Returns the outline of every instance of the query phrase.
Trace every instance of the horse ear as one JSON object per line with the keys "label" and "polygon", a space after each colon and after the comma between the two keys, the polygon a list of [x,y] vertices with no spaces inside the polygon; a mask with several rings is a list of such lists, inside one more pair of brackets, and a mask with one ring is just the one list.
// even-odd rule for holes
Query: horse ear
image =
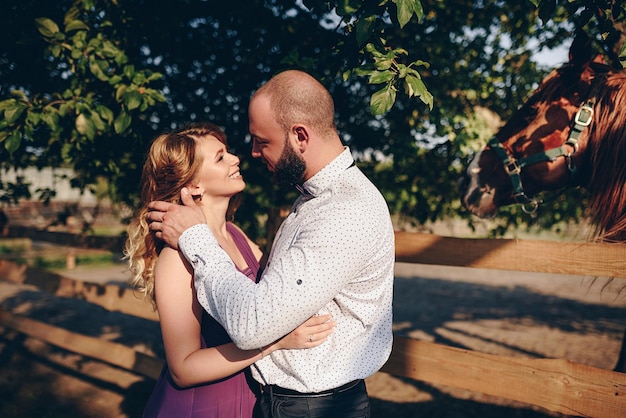
{"label": "horse ear", "polygon": [[569,51],[569,59],[570,63],[578,67],[582,67],[586,64],[590,62],[592,58],[592,42],[589,36],[582,30],[578,29],[575,34],[575,36]]}

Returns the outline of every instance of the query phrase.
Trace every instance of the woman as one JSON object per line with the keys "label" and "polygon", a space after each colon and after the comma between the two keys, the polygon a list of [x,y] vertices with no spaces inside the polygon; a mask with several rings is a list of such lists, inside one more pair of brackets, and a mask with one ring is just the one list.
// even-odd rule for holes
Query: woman
{"label": "woman", "polygon": [[[279,341],[256,350],[241,350],[237,348],[220,325],[203,311],[196,299],[191,268],[180,253],[156,238],[150,231],[146,218],[148,202],[155,200],[179,202],[181,188],[187,187],[203,210],[207,223],[223,248],[240,271],[256,282],[262,252],[239,228],[226,220],[235,211],[230,199],[243,190],[245,185],[239,170],[239,158],[228,152],[225,135],[221,129],[209,123],[202,123],[160,136],[152,144],[142,172],[142,206],[130,227],[125,253],[134,276],[133,282],[146,296],[152,298],[158,311],[166,356],[166,364],[144,411],[144,417],[251,417],[256,398],[247,381],[247,367],[276,349],[309,348],[320,345],[332,331],[334,325],[329,316],[313,317]],[[312,334],[323,337],[311,343],[308,336]]]}

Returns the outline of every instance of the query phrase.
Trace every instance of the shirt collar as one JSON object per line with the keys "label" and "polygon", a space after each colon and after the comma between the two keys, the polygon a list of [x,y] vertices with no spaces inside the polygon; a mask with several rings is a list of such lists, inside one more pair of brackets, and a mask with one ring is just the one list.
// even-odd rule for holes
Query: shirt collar
{"label": "shirt collar", "polygon": [[331,186],[341,173],[354,164],[354,160],[348,147],[344,147],[344,151],[340,154],[332,161],[312,177],[301,185],[296,185],[296,189],[304,196],[310,196],[315,197]]}

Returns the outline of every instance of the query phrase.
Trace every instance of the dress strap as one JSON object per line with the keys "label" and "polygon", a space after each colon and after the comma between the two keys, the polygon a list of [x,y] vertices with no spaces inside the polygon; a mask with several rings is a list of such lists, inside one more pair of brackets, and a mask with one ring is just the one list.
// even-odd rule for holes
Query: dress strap
{"label": "dress strap", "polygon": [[241,272],[251,277],[250,278],[256,281],[256,274],[259,269],[259,263],[254,254],[246,238],[236,226],[229,222],[227,222],[226,225],[227,230],[231,235],[237,247],[241,253],[245,261],[249,268]]}

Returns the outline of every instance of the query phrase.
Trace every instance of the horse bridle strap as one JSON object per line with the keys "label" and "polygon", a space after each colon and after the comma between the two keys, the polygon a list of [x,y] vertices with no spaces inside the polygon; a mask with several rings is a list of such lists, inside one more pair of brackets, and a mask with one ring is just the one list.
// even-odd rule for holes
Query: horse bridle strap
{"label": "horse bridle strap", "polygon": [[[577,171],[572,157],[578,150],[578,140],[582,132],[591,124],[594,114],[595,98],[600,88],[606,81],[607,74],[602,73],[595,76],[588,94],[588,100],[582,103],[574,117],[573,124],[568,137],[564,144],[559,147],[551,149],[523,158],[516,159],[515,157],[511,156],[496,137],[491,138],[488,143],[489,147],[498,155],[511,181],[513,189],[513,197],[516,202],[522,204],[522,208],[525,212],[530,213],[534,212],[540,204],[537,200],[531,199],[525,194],[521,179],[521,169],[526,166],[542,162],[547,162],[552,161],[561,156],[565,158],[568,170],[570,173],[570,183],[574,182],[575,176]],[[564,145],[570,145],[574,151],[568,152]],[[524,205],[531,204],[530,209]]]}
{"label": "horse bridle strap", "polygon": [[521,171],[523,167],[541,162],[547,162],[552,161],[561,156],[567,157],[568,161],[567,167],[572,175],[575,173],[576,169],[571,159],[573,152],[569,152],[564,145],[522,158],[517,159],[509,154],[496,137],[492,137],[488,143],[491,150],[494,151],[501,161],[505,170],[511,181],[513,189],[513,197],[516,202],[522,204],[533,203],[531,211],[537,208],[538,202],[529,198],[524,191],[521,178]]}

